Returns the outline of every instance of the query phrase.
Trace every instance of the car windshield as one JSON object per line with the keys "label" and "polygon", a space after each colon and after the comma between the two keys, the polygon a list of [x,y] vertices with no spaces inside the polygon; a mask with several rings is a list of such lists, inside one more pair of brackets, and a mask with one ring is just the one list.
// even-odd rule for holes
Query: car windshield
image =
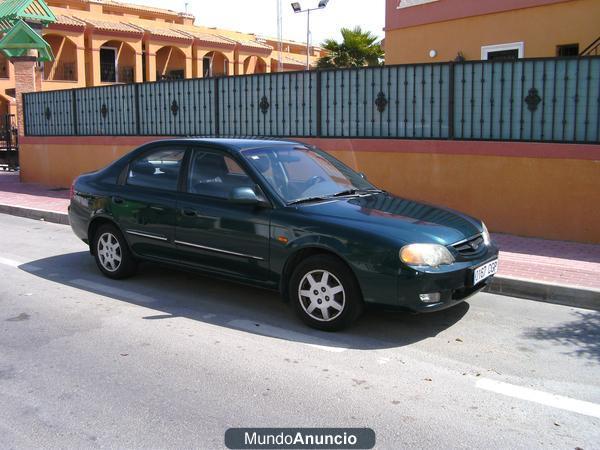
{"label": "car windshield", "polygon": [[278,145],[268,148],[250,149],[242,152],[244,157],[258,170],[267,182],[283,199],[288,204],[330,198],[335,196],[354,195],[378,190],[359,174],[324,152],[299,145]]}

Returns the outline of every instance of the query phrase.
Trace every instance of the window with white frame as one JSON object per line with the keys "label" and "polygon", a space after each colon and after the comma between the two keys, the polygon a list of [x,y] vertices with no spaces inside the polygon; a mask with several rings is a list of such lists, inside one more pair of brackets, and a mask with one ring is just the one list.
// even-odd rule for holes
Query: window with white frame
{"label": "window with white frame", "polygon": [[481,49],[481,60],[512,60],[519,59],[524,57],[524,42],[514,42],[512,43],[501,44],[482,46]]}

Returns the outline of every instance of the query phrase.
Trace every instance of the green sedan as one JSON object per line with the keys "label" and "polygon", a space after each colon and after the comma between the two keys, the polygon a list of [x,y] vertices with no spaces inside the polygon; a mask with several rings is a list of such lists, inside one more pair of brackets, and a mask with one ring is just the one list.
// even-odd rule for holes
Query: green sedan
{"label": "green sedan", "polygon": [[292,141],[190,138],[164,140],[144,145],[99,171],[77,177],[72,186],[69,213],[71,226],[76,235],[88,244],[101,272],[109,278],[124,278],[135,274],[138,261],[147,260],[193,269],[221,278],[279,291],[309,326],[325,330],[338,330],[353,323],[367,305],[421,312],[438,310],[455,305],[484,288],[498,269],[498,251],[481,221],[455,211],[395,196],[372,185],[365,177],[319,149]]}

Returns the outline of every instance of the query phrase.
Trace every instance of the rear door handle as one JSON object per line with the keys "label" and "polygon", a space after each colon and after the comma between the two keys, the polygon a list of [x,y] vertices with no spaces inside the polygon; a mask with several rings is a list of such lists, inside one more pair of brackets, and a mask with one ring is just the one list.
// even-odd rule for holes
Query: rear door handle
{"label": "rear door handle", "polygon": [[115,196],[113,198],[112,196],[113,203],[118,204],[123,204],[124,202],[124,201],[121,197]]}

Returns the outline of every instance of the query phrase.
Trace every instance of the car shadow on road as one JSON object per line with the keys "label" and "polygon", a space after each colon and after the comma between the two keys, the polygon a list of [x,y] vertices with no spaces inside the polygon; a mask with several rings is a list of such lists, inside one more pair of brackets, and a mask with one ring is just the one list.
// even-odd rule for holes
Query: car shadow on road
{"label": "car shadow on road", "polygon": [[89,253],[84,251],[53,256],[23,264],[19,268],[34,275],[53,282],[101,295],[107,298],[138,305],[155,310],[157,314],[145,314],[140,320],[169,320],[177,316],[273,338],[335,348],[370,349],[402,347],[437,335],[457,323],[469,311],[469,304],[464,302],[444,311],[417,315],[404,312],[394,312],[379,310],[367,310],[364,316],[350,329],[336,333],[323,332],[306,327],[295,315],[291,307],[282,301],[277,293],[220,280],[207,276],[150,263],[142,264],[136,276],[125,280],[111,280],[101,275]]}

